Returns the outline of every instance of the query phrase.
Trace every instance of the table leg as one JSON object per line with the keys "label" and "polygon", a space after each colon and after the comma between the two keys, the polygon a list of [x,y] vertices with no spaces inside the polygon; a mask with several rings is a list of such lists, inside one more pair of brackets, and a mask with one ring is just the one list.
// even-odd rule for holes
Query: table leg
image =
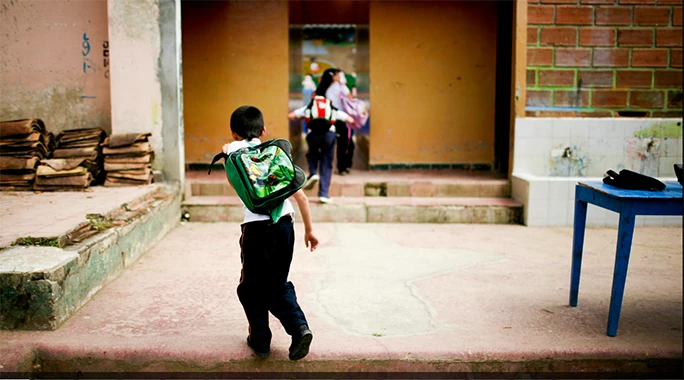
{"label": "table leg", "polygon": [[618,324],[621,310],[626,279],[633,236],[635,221],[635,215],[630,212],[624,212],[620,214],[617,246],[610,305],[607,329],[607,335],[613,337],[617,335]]}
{"label": "table leg", "polygon": [[570,298],[569,301],[571,307],[576,307],[578,302],[578,296],[581,267],[586,222],[587,210],[587,203],[576,199],[575,204],[573,235],[572,263],[571,270]]}

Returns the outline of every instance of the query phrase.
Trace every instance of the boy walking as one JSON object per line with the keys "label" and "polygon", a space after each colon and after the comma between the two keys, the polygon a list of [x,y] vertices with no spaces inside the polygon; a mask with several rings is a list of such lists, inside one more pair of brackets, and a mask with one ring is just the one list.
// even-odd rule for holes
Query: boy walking
{"label": "boy walking", "polygon": [[[307,355],[313,336],[303,312],[297,302],[294,285],[287,280],[292,259],[295,241],[294,222],[294,210],[289,200],[284,200],[282,215],[278,222],[273,223],[270,216],[252,213],[243,204],[244,218],[241,228],[242,234],[240,240],[242,268],[240,282],[237,288],[237,294],[246,314],[249,325],[248,345],[258,357],[265,358],[270,354],[270,346],[272,335],[269,325],[269,312],[279,319],[286,331],[293,339],[289,349],[289,360],[299,360]],[[263,116],[260,110],[252,106],[241,106],[231,114],[230,127],[234,141],[223,146],[223,152],[227,154],[242,148],[261,143],[259,139],[265,135]],[[305,225],[304,239],[306,247],[313,251],[318,247],[318,240],[313,233],[308,199],[301,189],[293,195],[297,202]]]}

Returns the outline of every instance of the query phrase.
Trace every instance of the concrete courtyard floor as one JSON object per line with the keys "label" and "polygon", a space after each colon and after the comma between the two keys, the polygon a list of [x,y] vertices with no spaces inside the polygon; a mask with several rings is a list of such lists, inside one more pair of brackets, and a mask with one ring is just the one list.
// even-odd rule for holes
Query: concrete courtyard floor
{"label": "concrete courtyard floor", "polygon": [[314,253],[307,251],[301,238],[304,226],[296,225],[298,239],[290,276],[314,334],[310,355],[295,363],[287,359],[289,338],[275,318],[271,317],[273,336],[271,357],[257,360],[245,343],[249,328],[235,290],[240,276],[239,227],[238,223],[185,223],[172,232],[56,331],[0,331],[0,371],[15,371],[22,361],[31,360],[35,371],[513,371],[521,369],[547,371],[599,371],[612,360],[682,359],[682,228],[636,228],[618,335],[608,338],[606,328],[617,234],[617,229],[587,229],[578,308],[568,307],[572,228],[531,228],[515,225],[358,224],[317,224],[314,229],[322,244]]}

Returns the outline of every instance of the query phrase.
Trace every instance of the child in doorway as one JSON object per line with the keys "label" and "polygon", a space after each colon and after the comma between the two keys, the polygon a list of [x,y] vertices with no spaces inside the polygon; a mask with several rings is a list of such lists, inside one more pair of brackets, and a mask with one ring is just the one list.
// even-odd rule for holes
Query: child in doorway
{"label": "child in doorway", "polygon": [[[305,105],[310,103],[314,95],[316,89],[316,85],[311,74],[306,74],[302,83],[302,98]],[[303,122],[303,129],[304,133],[308,133],[307,124],[306,122]]]}
{"label": "child in doorway", "polygon": [[[270,346],[272,335],[269,325],[269,312],[279,319],[286,331],[292,337],[289,353],[289,360],[299,360],[308,354],[313,335],[302,310],[297,302],[294,285],[287,279],[293,255],[295,239],[294,224],[294,210],[289,200],[285,200],[281,218],[274,224],[269,215],[251,213],[243,204],[244,216],[240,241],[242,268],[240,282],[237,288],[237,293],[246,315],[249,325],[248,345],[258,357],[265,358],[270,354]],[[266,131],[261,111],[254,106],[241,106],[231,114],[230,127],[234,141],[223,146],[223,152],[227,154],[255,143],[259,144]],[[318,239],[314,236],[308,198],[301,189],[293,195],[299,207],[305,226],[304,240],[306,247],[313,251],[318,247]]]}
{"label": "child in doorway", "polygon": [[[320,178],[318,197],[321,203],[331,203],[333,199],[329,198],[329,190],[333,169],[336,139],[336,121],[349,122],[353,120],[349,115],[333,107],[331,101],[323,96],[317,95],[308,105],[291,111],[288,115],[289,120],[305,119],[307,123],[307,132],[306,139],[309,149],[306,155],[309,167],[309,175],[303,189],[311,189]],[[320,172],[320,176],[316,173]]]}
{"label": "child in doorway", "polygon": [[[352,138],[353,132],[346,123],[339,121],[335,123],[337,138],[337,167],[339,175],[345,175],[350,173],[354,152],[355,145]],[[344,110],[342,101],[345,98],[351,99],[350,91],[346,84],[346,77],[343,71],[339,69],[328,69],[332,71],[332,81],[328,84],[321,81],[321,85],[317,88],[317,94],[324,91],[326,98],[330,99],[334,107],[340,110]]]}

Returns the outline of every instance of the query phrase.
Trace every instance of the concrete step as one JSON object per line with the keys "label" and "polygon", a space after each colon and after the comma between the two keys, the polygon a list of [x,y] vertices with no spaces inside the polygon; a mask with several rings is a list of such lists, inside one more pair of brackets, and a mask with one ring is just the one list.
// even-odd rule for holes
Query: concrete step
{"label": "concrete step", "polygon": [[[402,171],[355,171],[345,176],[333,175],[329,192],[331,197],[457,197],[507,198],[511,196],[511,186],[509,180],[491,172],[428,171],[404,170]],[[236,196],[235,192],[227,181],[224,171],[218,168],[209,175],[205,172],[194,171],[186,173],[186,185],[185,194],[186,198],[194,196]],[[318,195],[318,184],[313,189],[304,191],[310,196]]]}
{"label": "concrete step", "polygon": [[[504,180],[499,181],[477,182],[438,183],[414,181],[395,181],[391,182],[383,181],[364,181],[332,182],[329,191],[330,197],[362,197],[366,196],[387,197],[510,197],[511,191],[509,182]],[[186,188],[186,197],[195,196],[232,196],[236,195],[235,191],[227,182],[223,183],[212,181],[191,181]],[[318,184],[312,189],[304,191],[309,196],[315,196],[318,192]]]}
{"label": "concrete step", "polygon": [[133,374],[134,378],[178,378],[189,379],[208,378],[235,379],[352,379],[518,379],[614,379],[681,379],[682,360],[670,357],[638,358],[623,357],[602,359],[579,357],[558,358],[542,357],[534,353],[532,358],[518,359],[494,359],[484,360],[477,358],[450,358],[435,360],[414,360],[410,353],[404,358],[373,359],[355,358],[291,361],[284,357],[272,358],[257,361],[253,358],[236,360],[229,357],[211,358],[198,358],[199,354],[192,352],[183,352],[166,358],[150,349],[139,349],[140,353],[135,354],[130,350],[116,350],[115,357],[92,350],[82,354],[64,353],[54,349],[39,349],[34,353],[25,354],[22,359],[27,362],[40,363],[30,366],[25,364],[17,370],[6,372],[7,378],[51,378],[54,374],[77,373],[85,379],[99,379],[104,373],[110,376],[118,374],[124,378]]}
{"label": "concrete step", "polygon": [[[385,223],[464,223],[487,224],[521,224],[523,205],[509,198],[420,197],[336,197],[333,204],[320,204],[315,197],[310,197],[311,211],[314,222],[335,222],[339,223],[352,222]],[[242,204],[237,196],[195,196],[187,198],[182,205],[183,212],[190,214],[190,221],[197,222],[242,221],[243,215]],[[300,212],[297,212],[296,220],[301,220]]]}

